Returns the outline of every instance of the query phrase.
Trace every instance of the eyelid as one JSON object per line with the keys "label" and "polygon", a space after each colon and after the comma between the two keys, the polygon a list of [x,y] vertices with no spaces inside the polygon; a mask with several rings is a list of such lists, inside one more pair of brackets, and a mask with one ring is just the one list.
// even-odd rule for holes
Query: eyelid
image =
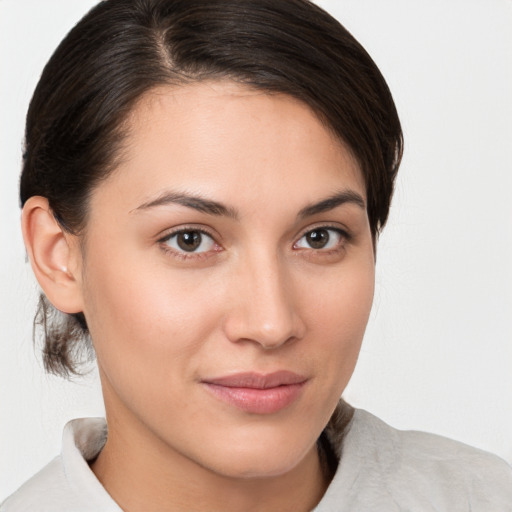
{"label": "eyelid", "polygon": [[[338,225],[330,223],[329,224],[321,223],[306,227],[308,228],[302,230],[300,236],[298,236],[293,244],[293,249],[300,251],[311,251],[319,255],[322,254],[324,255],[331,254],[341,251],[352,238],[352,236],[347,229]],[[336,247],[328,248],[320,248],[316,249],[312,247],[298,247],[299,242],[309,233],[317,230],[335,231],[340,238],[340,240]]]}
{"label": "eyelid", "polygon": [[220,238],[213,230],[201,225],[189,224],[191,225],[182,225],[172,228],[167,229],[161,232],[157,237],[157,241],[160,242],[167,240],[173,236],[183,232],[196,231],[206,235],[210,237],[217,243],[217,239]]}
{"label": "eyelid", "polygon": [[336,232],[340,233],[346,240],[351,240],[352,236],[348,228],[340,224],[334,223],[324,223],[320,222],[308,226],[300,231],[295,240],[297,241],[304,236],[310,232],[321,229],[338,231]]}
{"label": "eyelid", "polygon": [[[183,225],[164,231],[164,234],[158,236],[157,242],[164,251],[171,254],[175,257],[182,259],[187,259],[192,258],[199,259],[208,257],[223,250],[222,245],[217,240],[218,237],[210,230],[204,226],[190,225]],[[173,237],[182,233],[192,231],[198,232],[210,238],[214,244],[214,249],[200,252],[180,250],[172,247],[166,243],[168,241]]]}

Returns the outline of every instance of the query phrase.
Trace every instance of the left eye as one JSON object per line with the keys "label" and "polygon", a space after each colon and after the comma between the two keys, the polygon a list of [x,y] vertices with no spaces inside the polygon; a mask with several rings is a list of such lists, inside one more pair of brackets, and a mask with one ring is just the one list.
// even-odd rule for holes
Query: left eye
{"label": "left eye", "polygon": [[215,246],[215,242],[211,236],[199,230],[185,230],[183,231],[177,232],[169,236],[164,242],[170,247],[178,252],[199,253],[210,251]]}
{"label": "left eye", "polygon": [[331,228],[318,228],[307,232],[298,240],[294,246],[295,248],[316,249],[332,249],[337,247],[343,239],[342,233],[338,230]]}

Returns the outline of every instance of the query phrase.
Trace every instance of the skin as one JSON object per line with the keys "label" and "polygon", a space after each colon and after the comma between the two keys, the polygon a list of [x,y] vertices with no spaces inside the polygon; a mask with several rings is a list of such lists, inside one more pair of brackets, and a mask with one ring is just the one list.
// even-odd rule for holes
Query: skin
{"label": "skin", "polygon": [[[47,296],[64,312],[84,311],[97,354],[109,428],[107,444],[91,467],[100,481],[124,510],[292,511],[309,510],[318,503],[328,484],[319,465],[316,443],[354,369],[372,303],[374,280],[374,252],[366,209],[352,199],[317,212],[305,209],[341,192],[365,200],[364,181],[356,160],[304,103],[283,95],[267,95],[226,81],[160,88],[144,96],[132,112],[121,165],[92,193],[87,229],[82,244],[53,225],[44,198],[32,198],[24,212],[24,232],[33,266]],[[297,400],[273,414],[254,414],[227,403],[210,392],[203,380],[249,371],[264,374],[287,369],[306,378]],[[227,211],[213,214],[172,201],[181,193],[223,204]],[[175,230],[205,231],[197,252],[180,250]],[[312,248],[307,232],[329,236],[326,248]]]}

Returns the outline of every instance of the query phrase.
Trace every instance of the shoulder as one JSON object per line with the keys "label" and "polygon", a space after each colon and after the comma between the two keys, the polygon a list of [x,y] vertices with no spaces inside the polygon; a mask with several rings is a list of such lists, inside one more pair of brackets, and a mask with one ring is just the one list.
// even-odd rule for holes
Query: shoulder
{"label": "shoulder", "polygon": [[410,430],[400,430],[392,427],[367,411],[356,409],[351,423],[349,432],[355,442],[363,440],[372,441],[371,446],[377,445],[381,448],[386,448],[393,451],[396,455],[400,454],[401,462],[410,461],[429,461],[434,464],[444,463],[460,465],[465,462],[470,462],[495,465],[502,469],[512,470],[508,464],[497,456],[457,441],[438,435],[425,432]]}
{"label": "shoulder", "polygon": [[0,507],[0,512],[16,512],[42,510],[49,510],[46,504],[54,505],[57,503],[69,503],[73,506],[72,493],[70,502],[69,486],[67,484],[61,457],[59,456],[54,459],[46,466],[29,480],[25,483],[13,494],[2,503]]}
{"label": "shoulder", "polygon": [[414,431],[401,431],[393,428],[366,411],[356,410],[343,442],[342,457],[332,485],[332,493],[342,498],[347,510],[360,510],[368,506],[372,510],[388,511],[395,510],[441,511],[512,512],[512,468],[504,461],[496,456],[466,445],[437,435]]}
{"label": "shoulder", "polygon": [[24,484],[0,505],[0,512],[57,512],[61,511],[88,512],[100,510],[104,512],[120,512],[121,510],[110,497],[89,467],[87,460],[94,458],[104,444],[106,432],[104,420],[96,418],[69,421],[64,430],[63,437],[62,453]]}
{"label": "shoulder", "polygon": [[46,466],[26,482],[13,494],[4,501],[0,506],[0,512],[31,512],[36,511],[41,512],[67,510],[82,511],[81,499],[79,494],[75,493],[67,478],[61,455],[54,459]]}

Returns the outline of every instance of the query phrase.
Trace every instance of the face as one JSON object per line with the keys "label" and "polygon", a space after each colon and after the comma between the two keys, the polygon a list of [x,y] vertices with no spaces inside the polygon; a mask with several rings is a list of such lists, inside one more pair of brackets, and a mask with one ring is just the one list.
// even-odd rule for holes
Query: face
{"label": "face", "polygon": [[373,245],[365,207],[365,184],[355,159],[330,133],[307,106],[287,96],[263,94],[225,81],[154,90],[143,98],[132,113],[124,158],[119,166],[92,194],[82,265],[81,284],[84,311],[96,349],[110,426],[169,456],[178,456],[220,475],[243,477],[279,475],[291,470],[315,450],[315,445],[354,369],[372,302],[374,275]]}

